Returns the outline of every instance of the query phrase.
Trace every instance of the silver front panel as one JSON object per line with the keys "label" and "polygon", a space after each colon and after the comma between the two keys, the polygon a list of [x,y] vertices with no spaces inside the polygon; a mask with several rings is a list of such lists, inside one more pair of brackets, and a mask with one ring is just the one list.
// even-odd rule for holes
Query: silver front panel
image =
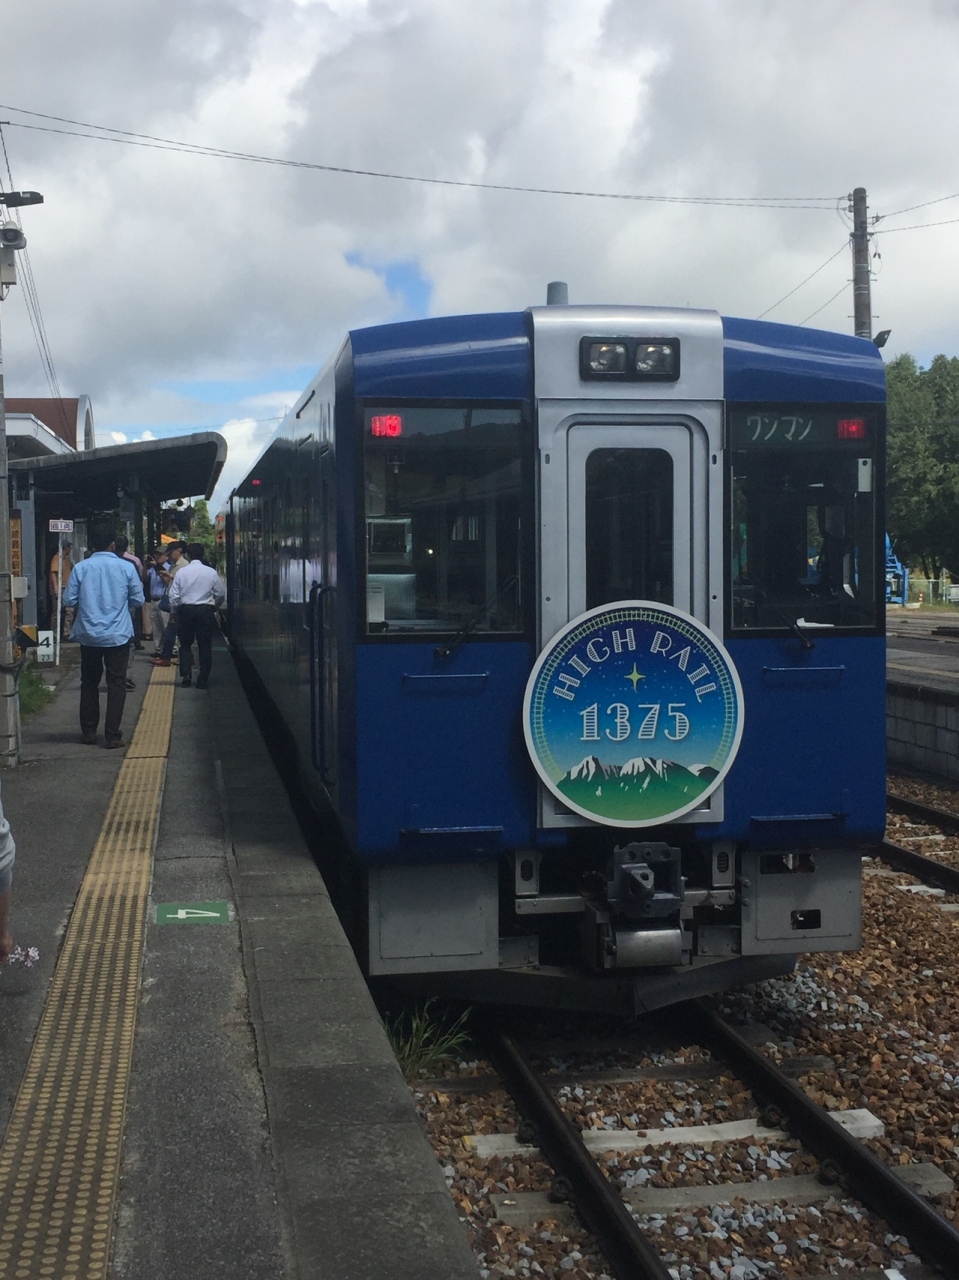
{"label": "silver front panel", "polygon": [[[723,558],[723,386],[722,323],[717,313],[648,308],[549,307],[532,309],[539,460],[539,594],[538,639],[540,651],[567,622],[586,610],[586,467],[591,453],[606,449],[656,449],[668,452],[673,467],[673,603],[722,636],[724,627]],[[579,348],[583,336],[665,336],[678,339],[681,351],[681,376],[675,383],[583,381],[580,377]],[[539,823],[546,827],[595,825],[572,813],[541,786]],[[683,822],[721,822],[724,812],[721,786],[700,809],[684,817]]]}

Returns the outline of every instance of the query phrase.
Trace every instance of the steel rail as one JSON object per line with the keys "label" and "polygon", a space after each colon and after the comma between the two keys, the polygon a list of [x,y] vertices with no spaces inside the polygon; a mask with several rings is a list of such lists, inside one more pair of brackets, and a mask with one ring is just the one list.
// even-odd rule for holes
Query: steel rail
{"label": "steel rail", "polygon": [[953,834],[959,834],[959,814],[938,808],[891,791],[887,791],[887,806],[897,812],[927,820],[932,824],[937,825]]}
{"label": "steel rail", "polygon": [[521,1113],[537,1130],[536,1144],[557,1173],[566,1178],[572,1186],[575,1206],[596,1237],[607,1260],[620,1280],[671,1280],[668,1268],[646,1239],[615,1188],[604,1175],[583,1142],[581,1134],[562,1112],[546,1085],[515,1042],[507,1033],[500,1031],[490,1034],[490,1056]]}
{"label": "steel rail", "polygon": [[867,1207],[885,1219],[896,1232],[906,1237],[913,1251],[928,1264],[941,1268],[947,1276],[959,1276],[959,1232],[857,1138],[851,1136],[821,1107],[714,1012],[697,1000],[688,1007],[703,1039],[729,1064],[751,1089],[783,1114],[789,1129],[822,1161],[831,1160],[848,1179],[852,1191]]}
{"label": "steel rail", "polygon": [[914,876],[931,887],[940,888],[954,894],[959,894],[959,867],[950,866],[937,860],[884,839],[876,852],[880,859],[897,870]]}

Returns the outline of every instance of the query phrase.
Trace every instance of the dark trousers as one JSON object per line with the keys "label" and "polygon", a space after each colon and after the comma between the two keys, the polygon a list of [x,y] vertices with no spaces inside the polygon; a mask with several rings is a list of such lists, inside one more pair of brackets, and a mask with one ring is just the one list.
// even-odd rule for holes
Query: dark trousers
{"label": "dark trousers", "polygon": [[170,660],[172,657],[177,638],[177,625],[172,616],[165,628],[160,649],[160,656],[165,659]]}
{"label": "dark trousers", "polygon": [[205,682],[209,677],[212,665],[212,642],[216,628],[215,611],[212,605],[200,604],[198,605],[180,605],[177,617],[177,633],[179,637],[179,667],[181,678],[190,678],[192,667],[192,657],[191,644],[196,640],[199,658],[199,679]]}
{"label": "dark trousers", "polygon": [[125,682],[128,657],[130,650],[128,644],[108,647],[81,645],[80,727],[83,735],[95,735],[99,726],[100,712],[99,686],[102,674],[106,671],[107,699],[104,734],[107,741],[118,740],[122,737],[120,727],[126,696]]}

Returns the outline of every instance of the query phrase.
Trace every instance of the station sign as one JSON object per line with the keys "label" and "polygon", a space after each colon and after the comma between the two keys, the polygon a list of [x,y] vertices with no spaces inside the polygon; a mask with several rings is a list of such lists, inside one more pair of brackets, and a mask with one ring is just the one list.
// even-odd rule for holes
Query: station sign
{"label": "station sign", "polygon": [[50,533],[74,533],[74,523],[72,520],[60,519],[50,519],[48,527]]}
{"label": "station sign", "polygon": [[569,622],[547,645],[530,674],[524,702],[524,730],[531,759],[545,786],[570,810],[604,825],[640,828],[673,820],[700,806],[721,783],[738,753],[743,727],[743,693],[736,668],[718,637],[685,612],[657,602],[623,600],[587,612]]}

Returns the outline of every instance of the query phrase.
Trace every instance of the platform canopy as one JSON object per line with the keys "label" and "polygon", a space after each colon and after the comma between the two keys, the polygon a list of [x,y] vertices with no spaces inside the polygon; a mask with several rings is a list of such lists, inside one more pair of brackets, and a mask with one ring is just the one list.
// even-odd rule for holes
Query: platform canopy
{"label": "platform canopy", "polygon": [[26,458],[9,462],[11,476],[31,473],[36,494],[58,496],[65,515],[68,507],[77,518],[116,508],[119,498],[136,496],[150,505],[173,499],[202,495],[209,499],[220,475],[227,456],[227,444],[222,436],[214,432],[201,432],[191,435],[106,446],[60,455]]}

